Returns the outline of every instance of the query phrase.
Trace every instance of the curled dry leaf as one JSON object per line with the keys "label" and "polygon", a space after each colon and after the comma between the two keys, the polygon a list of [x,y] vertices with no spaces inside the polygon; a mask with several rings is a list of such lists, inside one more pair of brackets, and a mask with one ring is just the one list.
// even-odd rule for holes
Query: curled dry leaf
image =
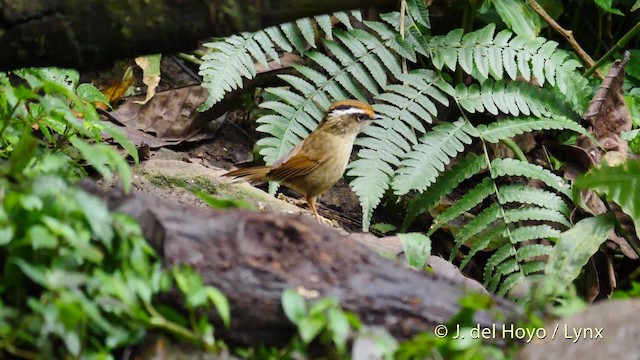
{"label": "curled dry leaf", "polygon": [[156,93],[156,89],[160,81],[160,66],[161,54],[156,54],[154,55],[142,56],[135,59],[136,64],[142,68],[143,72],[143,82],[147,87],[147,91],[145,99],[142,101],[137,101],[137,103],[143,105],[149,102],[153,98]]}

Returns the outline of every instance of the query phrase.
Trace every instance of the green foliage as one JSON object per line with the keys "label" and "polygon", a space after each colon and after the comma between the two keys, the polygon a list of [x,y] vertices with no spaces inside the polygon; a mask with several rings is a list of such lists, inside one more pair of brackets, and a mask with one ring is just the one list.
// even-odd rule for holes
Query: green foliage
{"label": "green foliage", "polygon": [[[400,231],[404,231],[425,213],[435,214],[427,236],[444,227],[454,235],[453,260],[463,248],[469,248],[460,265],[464,268],[479,251],[494,251],[485,267],[484,280],[489,289],[503,295],[524,279],[538,280],[545,268],[544,257],[552,253],[553,245],[541,245],[541,240],[556,238],[571,225],[569,218],[571,189],[567,182],[552,172],[529,162],[512,138],[521,135],[549,131],[561,132],[568,130],[588,137],[592,136],[577,121],[583,114],[594,90],[578,71],[582,66],[572,53],[558,48],[559,43],[538,36],[539,20],[526,3],[518,0],[490,2],[509,29],[497,32],[494,23],[472,32],[454,28],[443,35],[431,35],[428,10],[421,1],[407,1],[406,13],[392,12],[380,15],[379,21],[364,21],[362,26],[330,30],[333,40],[325,39],[311,44],[312,50],[297,51],[307,60],[307,64],[294,66],[300,75],[281,75],[288,87],[266,89],[271,99],[260,106],[271,111],[259,119],[259,130],[268,135],[258,143],[267,164],[273,163],[314,130],[332,101],[348,98],[373,99],[374,110],[384,118],[372,124],[356,142],[359,147],[356,159],[348,165],[347,177],[362,206],[364,230],[368,230],[374,211],[385,196],[406,196],[407,214]],[[489,145],[506,143],[519,160],[493,158]],[[445,198],[454,200],[453,205],[443,210],[439,207]],[[289,52],[296,47],[281,47]],[[243,47],[232,46],[238,52]]]}
{"label": "green foliage", "polygon": [[561,286],[568,286],[578,277],[582,269],[588,261],[598,250],[600,246],[607,238],[614,225],[614,221],[613,214],[603,214],[595,217],[584,219],[579,222],[572,228],[559,235],[557,239],[557,243],[549,257],[545,271],[546,275],[552,276],[559,281]]}
{"label": "green foliage", "polygon": [[[422,333],[407,341],[401,343],[393,358],[398,360],[421,359],[506,359],[504,352],[495,345],[484,343],[480,337],[472,335],[471,330],[478,326],[473,317],[477,311],[490,309],[494,301],[488,296],[483,294],[469,293],[460,300],[461,309],[458,314],[445,324],[440,324],[436,330]],[[439,332],[446,328],[446,333]]]}
{"label": "green foliage", "polygon": [[[243,33],[203,44],[207,49],[207,53],[202,57],[203,63],[200,68],[200,74],[203,78],[203,87],[207,88],[209,93],[207,101],[200,107],[200,112],[209,109],[223,98],[226,93],[242,87],[243,79],[253,79],[257,74],[255,62],[268,69],[271,60],[278,64],[282,64],[276,48],[289,52],[296,51],[301,54],[305,54],[307,45],[312,48],[318,47],[314,25],[324,33],[324,37],[329,40],[333,39],[331,19],[329,15],[322,15],[312,18],[304,18],[293,22],[267,28],[254,33]],[[347,13],[342,12],[332,15],[347,27],[351,29],[351,20]],[[352,12],[353,17],[361,20],[359,12]]]}
{"label": "green foliage", "polygon": [[326,345],[334,345],[340,354],[345,354],[346,350],[347,341],[351,333],[361,328],[361,324],[355,315],[343,311],[335,299],[327,298],[321,299],[308,306],[304,298],[295,291],[290,289],[283,291],[282,300],[282,304],[286,317],[298,327],[298,333],[302,342],[305,346],[309,345],[313,340],[320,336],[320,342]]}
{"label": "green foliage", "polygon": [[431,254],[431,240],[426,236],[420,233],[401,233],[396,235],[401,239],[403,247],[404,253],[407,259],[407,263],[411,266],[417,269],[423,269],[425,266]]}
{"label": "green foliage", "polygon": [[[42,69],[22,69],[14,73],[23,80],[23,84],[14,86],[7,74],[0,73],[0,103],[2,126],[0,133],[1,149],[0,156],[6,157],[13,152],[13,164],[20,169],[12,169],[11,175],[17,175],[16,170],[29,172],[28,166],[40,166],[35,159],[45,154],[46,150],[35,150],[37,143],[31,140],[30,133],[35,128],[43,134],[41,149],[65,150],[65,146],[69,143],[75,147],[82,158],[104,177],[111,178],[116,171],[121,175],[125,190],[129,190],[131,177],[128,164],[116,150],[111,147],[92,143],[99,142],[103,131],[110,133],[137,162],[139,157],[136,148],[128,139],[118,132],[109,124],[101,121],[93,102],[109,103],[96,88],[89,84],[77,84],[79,76],[75,71],[50,68]],[[27,150],[25,141],[29,142],[33,153],[22,153]],[[65,151],[65,154],[73,155],[73,151]],[[19,144],[21,138],[21,147],[14,152]],[[78,167],[77,172],[83,171]],[[16,161],[20,157],[21,162]]]}
{"label": "green foliage", "polygon": [[[0,222],[0,263],[3,267],[0,279],[0,357],[53,358],[111,358],[112,350],[136,344],[150,328],[162,329],[200,344],[210,350],[218,347],[213,335],[213,327],[205,316],[189,324],[195,313],[214,306],[226,326],[230,322],[230,311],[226,298],[215,288],[204,286],[199,276],[188,269],[163,270],[161,263],[142,235],[138,224],[126,215],[110,213],[103,201],[72,185],[84,173],[78,162],[85,161],[103,176],[111,176],[118,170],[126,187],[130,186],[130,171],[127,163],[115,149],[100,143],[102,130],[108,132],[137,160],[137,150],[122,134],[100,120],[93,103],[108,101],[90,84],[77,85],[78,72],[56,69],[26,69],[15,72],[22,81],[12,75],[0,74]],[[185,297],[191,314],[189,319],[172,313],[167,315],[156,307],[157,296],[171,289],[174,280]]]}
{"label": "green foliage", "polygon": [[576,181],[575,186],[584,189],[591,189],[606,196],[607,200],[615,202],[620,205],[623,211],[633,219],[636,229],[636,234],[640,237],[640,197],[630,195],[640,193],[640,185],[638,179],[640,179],[640,161],[630,160],[625,164],[614,167],[603,166],[592,170],[588,173],[579,177]]}

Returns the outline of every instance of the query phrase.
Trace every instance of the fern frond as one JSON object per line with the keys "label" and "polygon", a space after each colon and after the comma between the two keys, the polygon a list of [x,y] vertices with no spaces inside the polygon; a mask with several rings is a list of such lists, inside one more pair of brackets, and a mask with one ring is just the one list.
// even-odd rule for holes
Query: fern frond
{"label": "fern frond", "polygon": [[401,195],[413,190],[424,191],[435,181],[438,173],[443,171],[445,167],[456,155],[464,150],[465,146],[472,143],[472,136],[477,136],[476,130],[470,123],[463,119],[459,119],[458,121],[437,126],[420,138],[418,143],[414,145],[412,151],[408,152],[402,161],[392,184],[396,194]]}
{"label": "fern frond", "polygon": [[586,79],[576,72],[576,68],[581,65],[574,60],[569,58],[569,53],[556,49],[558,43],[539,37],[531,40],[521,36],[514,36],[509,30],[503,30],[494,36],[495,24],[490,24],[484,28],[463,35],[462,29],[456,29],[443,36],[434,36],[429,41],[429,48],[430,56],[435,67],[441,69],[446,66],[453,71],[459,65],[468,74],[481,81],[485,80],[490,76],[497,80],[502,79],[505,72],[511,80],[516,80],[519,73],[528,83],[534,76],[537,83],[542,86],[547,82],[552,86],[556,86],[570,101],[578,114],[582,114],[589,97],[590,91],[582,92],[587,83]]}
{"label": "fern frond", "polygon": [[382,120],[375,122],[365,130],[365,136],[359,138],[356,142],[361,148],[358,153],[358,159],[349,164],[347,175],[356,177],[349,183],[353,191],[358,195],[363,211],[363,229],[367,229],[374,209],[376,208],[389,185],[402,156],[411,150],[411,145],[417,142],[416,132],[424,131],[423,123],[430,123],[436,110],[433,100],[440,101],[447,101],[446,92],[451,90],[433,71],[419,71],[398,77],[406,82],[405,86],[390,85],[385,93],[381,94],[376,98],[382,102],[374,105],[375,112],[385,116]]}
{"label": "fern frond", "polygon": [[456,235],[454,248],[452,249],[450,261],[453,261],[456,255],[459,251],[462,245],[464,245],[469,238],[478,233],[489,226],[495,221],[501,218],[502,212],[500,206],[495,203],[484,210],[472,220],[467,223]]}
{"label": "fern frond", "polygon": [[587,130],[577,123],[566,118],[559,117],[554,119],[542,118],[519,118],[494,122],[488,125],[478,125],[477,129],[480,137],[489,142],[495,143],[501,140],[525,133],[537,130],[548,130],[553,129],[560,130],[564,129],[571,130],[584,135],[588,134]]}
{"label": "fern frond", "polygon": [[429,236],[435,232],[441,226],[462,215],[479,204],[485,199],[491,195],[494,194],[495,190],[493,181],[489,178],[484,178],[483,181],[470,190],[460,199],[437,216],[435,217],[427,235]]}
{"label": "fern frond", "polygon": [[561,234],[561,231],[555,229],[550,226],[545,224],[546,225],[525,226],[519,227],[514,229],[510,231],[510,243],[515,244],[527,241],[539,239],[544,239],[555,238]]}
{"label": "fern frond", "polygon": [[535,206],[533,207],[528,207],[517,209],[505,210],[505,221],[508,223],[514,223],[520,221],[530,220],[539,221],[545,221],[559,223],[570,229],[571,225],[567,218],[561,213],[555,210]]}
{"label": "fern frond", "polygon": [[[360,35],[354,36],[342,31],[335,31],[334,34],[344,45],[325,39],[325,43],[343,63],[338,63],[320,52],[308,52],[306,56],[321,67],[327,74],[321,72],[306,66],[294,66],[306,79],[290,75],[281,75],[280,78],[287,82],[296,92],[281,88],[270,88],[266,90],[277,97],[280,101],[263,103],[261,107],[273,110],[274,114],[264,116],[257,120],[262,124],[257,129],[272,136],[260,140],[258,144],[267,164],[272,164],[311,132],[322,118],[324,111],[332,102],[328,99],[340,100],[352,96],[365,101],[366,96],[362,89],[366,87],[373,92],[380,84],[387,81],[385,71],[397,72],[400,68],[396,59],[388,58],[388,53],[381,50],[385,46],[374,38],[364,36],[354,29]],[[385,64],[384,68],[376,66],[378,74],[372,77],[362,64],[363,62]],[[373,55],[381,57],[372,59]]]}
{"label": "fern frond", "polygon": [[500,203],[505,204],[513,202],[532,205],[535,205],[558,211],[568,218],[570,214],[570,211],[568,207],[561,197],[554,193],[546,190],[522,185],[505,185],[500,187]]}
{"label": "fern frond", "polygon": [[494,179],[501,176],[522,176],[540,180],[548,186],[569,197],[571,196],[570,194],[569,185],[560,177],[543,168],[540,166],[514,159],[501,159],[497,158],[492,161],[491,166],[491,175]]}
{"label": "fern frond", "polygon": [[407,209],[407,214],[402,226],[404,232],[419,215],[426,212],[461,183],[465,180],[478,173],[488,165],[485,157],[477,155],[473,153],[469,153],[465,157],[458,159],[454,165],[448,170],[440,174],[435,183],[430,187],[429,191],[418,194],[410,200]]}
{"label": "fern frond", "polygon": [[[312,18],[304,18],[277,26],[271,27],[252,33],[247,32],[203,44],[208,50],[202,58],[203,63],[200,67],[199,73],[203,78],[202,86],[208,90],[209,94],[207,100],[198,110],[205,111],[223,98],[225,94],[242,86],[243,78],[250,79],[254,78],[257,74],[255,62],[267,67],[270,60],[280,63],[277,47],[288,52],[295,50],[301,54],[305,54],[307,45],[317,48],[314,21],[322,31],[326,39],[332,39],[333,36],[330,17],[326,14]],[[351,27],[351,21],[347,13],[337,13],[333,15],[343,23]]]}
{"label": "fern frond", "polygon": [[511,243],[506,243],[495,251],[493,255],[489,258],[485,266],[483,277],[486,285],[491,281],[492,275],[497,265],[505,261],[512,256],[515,256],[516,250]]}
{"label": "fern frond", "polygon": [[[516,254],[519,259],[523,261],[531,260],[538,257],[550,255],[553,251],[553,247],[547,245],[539,244],[531,244],[518,248]],[[526,273],[530,273],[532,269],[528,268]],[[537,271],[543,270],[545,268],[543,267]]]}
{"label": "fern frond", "polygon": [[543,117],[549,117],[553,115],[562,115],[571,118],[577,118],[578,114],[574,112],[566,105],[558,100],[554,93],[525,82],[521,82],[501,80],[495,81],[489,78],[480,85],[474,84],[468,87],[463,84],[456,85],[455,96],[457,102],[467,111],[471,113],[480,112],[488,112],[493,115],[504,114]]}
{"label": "fern frond", "polygon": [[490,228],[490,230],[480,233],[467,242],[472,244],[468,253],[463,259],[459,267],[462,271],[463,270],[476,253],[482,250],[489,248],[490,243],[497,240],[502,241],[507,235],[507,227],[504,223]]}

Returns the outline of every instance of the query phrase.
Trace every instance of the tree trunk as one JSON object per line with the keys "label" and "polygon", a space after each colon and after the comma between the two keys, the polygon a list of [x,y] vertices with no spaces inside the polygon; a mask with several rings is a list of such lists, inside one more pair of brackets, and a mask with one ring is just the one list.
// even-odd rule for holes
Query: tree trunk
{"label": "tree trunk", "polygon": [[323,1],[297,0],[153,0],[106,1],[102,0],[0,0],[0,71],[32,66],[54,66],[84,69],[111,66],[114,60],[144,54],[190,50],[197,46],[197,41],[210,37],[220,37],[243,31],[252,31],[302,17],[367,6],[385,5],[392,6],[396,3],[388,0],[327,0]]}
{"label": "tree trunk", "polygon": [[[290,339],[295,329],[284,315],[280,302],[283,289],[294,289],[310,298],[331,297],[337,298],[343,308],[357,314],[364,324],[382,326],[399,338],[406,338],[448,321],[459,309],[459,299],[466,294],[464,286],[441,275],[414,270],[380,256],[370,249],[328,227],[303,217],[242,210],[219,211],[172,203],[146,195],[108,199],[111,209],[130,214],[140,222],[146,238],[163,257],[166,267],[187,263],[201,274],[206,284],[215,286],[229,298],[232,311],[232,326],[220,336],[235,344],[280,344]],[[497,322],[495,314],[500,313],[507,319],[514,314],[514,304],[496,297],[494,307],[486,312],[477,312],[474,320],[483,326],[489,326]],[[179,296],[172,294],[168,299],[178,308],[184,308]],[[212,318],[218,324],[220,319]]]}

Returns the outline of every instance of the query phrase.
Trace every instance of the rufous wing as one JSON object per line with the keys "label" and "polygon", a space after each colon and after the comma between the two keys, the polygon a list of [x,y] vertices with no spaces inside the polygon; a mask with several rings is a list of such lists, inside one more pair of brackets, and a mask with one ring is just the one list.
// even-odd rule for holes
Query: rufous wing
{"label": "rufous wing", "polygon": [[284,182],[291,179],[308,174],[314,170],[320,165],[319,161],[313,160],[302,154],[297,154],[281,162],[279,162],[273,165],[271,169],[267,174],[268,178],[275,181]]}

